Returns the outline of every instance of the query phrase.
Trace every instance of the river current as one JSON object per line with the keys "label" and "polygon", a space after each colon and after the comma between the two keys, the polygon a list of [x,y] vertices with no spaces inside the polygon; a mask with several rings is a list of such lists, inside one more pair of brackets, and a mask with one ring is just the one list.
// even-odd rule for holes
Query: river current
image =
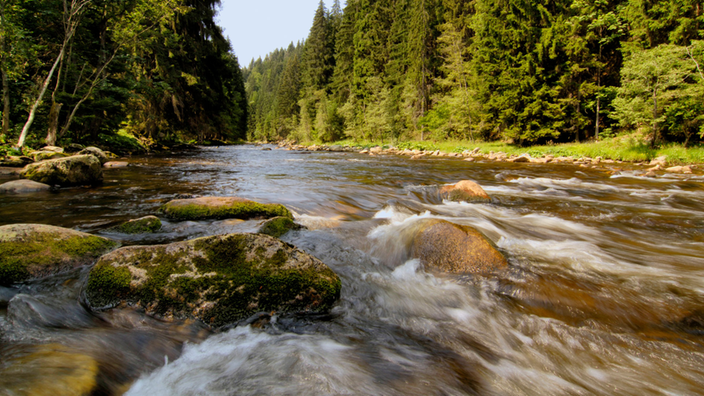
{"label": "river current", "polygon": [[[132,311],[89,313],[80,297],[86,269],[0,290],[0,368],[38,345],[49,345],[96,360],[99,368],[96,394],[167,395],[704,395],[704,176],[667,174],[647,179],[629,165],[593,168],[572,165],[471,162],[447,158],[409,159],[405,157],[323,152],[298,152],[247,146],[205,148],[169,155],[130,158],[130,167],[107,169],[102,187],[63,189],[58,192],[0,196],[0,224],[39,223],[68,227],[116,239],[124,245],[168,243],[207,235],[257,230],[258,221],[164,222],[163,231],[150,235],[128,236],[107,230],[122,221],[152,214],[166,201],[183,196],[238,196],[261,202],[285,204],[307,229],[288,233],[281,238],[325,262],[342,280],[342,298],[328,316],[280,316],[214,333],[193,322],[164,323]],[[475,227],[493,241],[509,260],[510,271],[489,277],[440,275],[426,272],[409,251],[414,230],[429,217]],[[443,202],[437,188],[466,179],[477,181],[493,199],[489,204]],[[43,367],[18,365],[10,385],[20,389],[23,381],[34,381]],[[52,381],[55,369],[41,378]],[[14,177],[0,174],[0,183]]]}

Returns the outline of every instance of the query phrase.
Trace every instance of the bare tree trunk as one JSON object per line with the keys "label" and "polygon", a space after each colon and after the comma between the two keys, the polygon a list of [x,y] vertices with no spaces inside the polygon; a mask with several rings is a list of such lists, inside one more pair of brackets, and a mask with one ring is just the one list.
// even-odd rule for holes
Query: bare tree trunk
{"label": "bare tree trunk", "polygon": [[52,104],[49,115],[49,126],[47,136],[45,140],[47,145],[52,146],[56,145],[58,127],[60,111],[63,105],[62,103],[52,102]]}
{"label": "bare tree trunk", "polygon": [[651,147],[653,147],[654,148],[658,139],[659,135],[658,127],[657,122],[657,89],[654,89],[653,94],[653,99],[654,103],[653,110],[653,126],[652,124],[653,136],[651,142]]}
{"label": "bare tree trunk", "polygon": [[64,48],[63,46],[51,69],[42,86],[38,97],[30,110],[28,118],[23,128],[18,141],[17,147],[22,148],[24,144],[27,134],[34,120],[36,113],[37,109],[41,103],[44,95],[52,78],[54,73],[64,54]]}
{"label": "bare tree trunk", "polygon": [[2,30],[2,34],[0,38],[0,61],[2,68],[3,109],[2,130],[0,134],[0,143],[4,143],[9,130],[10,102],[10,98],[9,85],[7,75],[5,57],[7,53],[6,48],[5,0],[0,1],[0,27]]}
{"label": "bare tree trunk", "polygon": [[[597,74],[597,88],[598,86],[597,93],[596,112],[595,129],[595,140],[599,141],[600,125],[600,99],[601,77],[601,68],[602,50],[602,46],[600,43],[599,48],[599,64]],[[601,29],[600,32],[601,35]]]}
{"label": "bare tree trunk", "polygon": [[9,130],[10,116],[10,97],[9,84],[7,74],[3,69],[2,74],[3,96],[3,111],[2,128],[2,132],[0,135],[0,142],[2,142],[7,136]]}
{"label": "bare tree trunk", "polygon": [[67,48],[79,24],[81,15],[85,7],[89,4],[91,0],[71,0],[70,7],[67,0],[64,0],[64,24],[65,36],[60,51],[41,88],[38,96],[30,110],[28,118],[19,137],[17,147],[23,148],[28,133],[35,118],[37,109],[42,102],[45,93],[52,79],[57,67],[63,60]]}

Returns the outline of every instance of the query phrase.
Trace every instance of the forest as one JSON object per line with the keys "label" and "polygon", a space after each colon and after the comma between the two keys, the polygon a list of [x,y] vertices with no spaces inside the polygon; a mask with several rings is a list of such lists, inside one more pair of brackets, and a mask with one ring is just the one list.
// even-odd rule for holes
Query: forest
{"label": "forest", "polygon": [[275,51],[243,68],[249,111],[248,139],[270,141],[283,139],[329,142],[346,139],[388,142],[411,140],[501,140],[521,146],[602,139],[623,133],[640,132],[647,143],[654,146],[668,141],[689,145],[701,142],[704,130],[704,5],[698,0],[348,0],[343,9],[337,0],[329,11],[321,0],[307,40]]}
{"label": "forest", "polygon": [[117,151],[128,151],[149,145],[217,140],[234,141],[246,137],[247,105],[241,69],[229,43],[214,20],[220,0],[0,0],[0,65],[2,77],[2,128],[0,142],[5,148],[77,143],[98,145]]}

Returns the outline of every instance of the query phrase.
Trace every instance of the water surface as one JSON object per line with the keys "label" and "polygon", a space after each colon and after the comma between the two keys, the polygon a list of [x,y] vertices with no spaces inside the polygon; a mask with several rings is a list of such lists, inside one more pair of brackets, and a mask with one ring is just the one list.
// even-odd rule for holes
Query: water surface
{"label": "water surface", "polygon": [[[330,316],[275,316],[268,322],[212,334],[197,323],[166,323],[127,311],[92,314],[81,305],[80,293],[87,269],[12,288],[0,288],[0,352],[7,362],[38,345],[53,344],[93,357],[99,364],[98,392],[163,395],[333,394],[344,395],[463,395],[625,395],[704,394],[704,178],[695,175],[642,178],[634,169],[592,168],[553,164],[470,163],[456,159],[431,158],[412,161],[404,157],[321,152],[263,151],[257,146],[205,148],[171,155],[131,158],[129,168],[106,169],[103,187],[0,197],[0,224],[41,223],[73,228],[117,239],[124,244],[155,244],[229,232],[251,232],[257,229],[257,221],[165,222],[164,230],[151,236],[128,236],[108,231],[112,225],[156,212],[160,205],[173,198],[188,196],[236,196],[287,205],[307,230],[290,233],[281,238],[321,259],[342,278],[342,298]],[[440,275],[428,272],[410,255],[411,238],[424,221],[434,217],[474,227],[488,236],[508,258],[510,270],[492,277]],[[437,195],[437,187],[464,179],[475,180],[492,196],[491,204],[446,203]]]}

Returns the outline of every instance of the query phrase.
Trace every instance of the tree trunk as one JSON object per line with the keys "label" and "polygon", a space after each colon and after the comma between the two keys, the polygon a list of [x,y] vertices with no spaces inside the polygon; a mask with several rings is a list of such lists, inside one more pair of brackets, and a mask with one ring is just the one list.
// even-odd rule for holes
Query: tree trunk
{"label": "tree trunk", "polygon": [[3,111],[2,128],[2,132],[0,135],[0,142],[3,142],[7,135],[9,130],[10,116],[10,95],[9,84],[7,74],[4,70],[2,73],[3,99]]}
{"label": "tree trunk", "polygon": [[22,148],[24,144],[27,134],[34,120],[36,113],[36,111],[40,104],[56,69],[58,65],[63,57],[65,49],[65,44],[62,48],[42,86],[38,97],[30,110],[28,118],[23,128],[18,141],[17,147]]}
{"label": "tree trunk", "polygon": [[52,146],[56,145],[58,127],[60,111],[63,104],[54,102],[52,100],[52,103],[49,115],[49,126],[47,136],[45,140],[47,145]]}
{"label": "tree trunk", "polygon": [[657,122],[657,89],[654,89],[653,94],[653,99],[654,103],[653,110],[653,124],[652,128],[653,132],[652,131],[653,135],[651,142],[651,147],[653,147],[654,148],[658,139],[659,135],[658,127]]}

